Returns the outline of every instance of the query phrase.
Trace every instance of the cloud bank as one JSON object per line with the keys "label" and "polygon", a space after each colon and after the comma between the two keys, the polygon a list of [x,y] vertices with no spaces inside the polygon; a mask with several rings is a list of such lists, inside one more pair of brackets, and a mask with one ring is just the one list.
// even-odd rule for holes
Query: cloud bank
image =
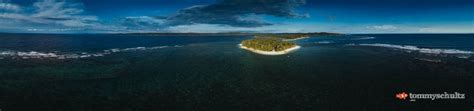
{"label": "cloud bank", "polygon": [[367,29],[384,30],[394,30],[398,29],[398,27],[391,25],[376,25],[374,26],[367,26]]}
{"label": "cloud bank", "polygon": [[[163,22],[155,22],[151,24],[152,25],[169,27],[170,26],[190,25],[201,24],[208,24],[223,25],[235,27],[260,27],[264,26],[273,25],[272,23],[266,22],[260,18],[264,15],[287,18],[304,18],[310,16],[307,14],[302,14],[296,13],[295,8],[301,5],[305,4],[305,0],[220,0],[215,3],[208,5],[197,5],[180,10],[176,13],[169,16],[163,17],[155,17]],[[148,18],[139,18],[143,20],[139,20],[138,21],[136,17],[134,20],[128,20],[129,24],[142,24],[145,19],[148,19],[147,21],[152,21]],[[150,23],[151,22],[146,22],[146,25],[150,25]]]}
{"label": "cloud bank", "polygon": [[81,8],[82,4],[78,3],[74,3],[66,2],[62,0],[40,0],[32,4],[34,5],[27,7],[22,7],[18,5],[12,3],[4,2],[0,1],[0,24],[4,25],[0,28],[11,27],[21,27],[30,29],[26,27],[37,28],[52,28],[50,27],[59,28],[64,28],[71,27],[75,28],[82,27],[94,26],[98,24],[98,20],[96,16],[88,15],[83,15],[84,10]]}
{"label": "cloud bank", "polygon": [[21,7],[17,5],[8,3],[2,3],[2,1],[0,1],[0,10],[13,11],[20,11]]}
{"label": "cloud bank", "polygon": [[[428,24],[416,20],[414,21],[408,20],[405,22],[403,18],[398,22],[393,22],[393,20],[384,20],[378,21],[379,18],[374,19],[373,24],[370,17],[351,17],[357,15],[349,13],[345,15],[340,15],[334,12],[323,12],[324,10],[316,11],[306,7],[304,12],[313,13],[319,13],[310,19],[308,14],[298,13],[297,8],[306,4],[304,0],[217,0],[197,1],[192,4],[185,4],[175,1],[178,5],[168,7],[168,1],[157,1],[153,3],[164,3],[160,4],[147,5],[139,8],[135,7],[125,7],[114,4],[101,4],[105,2],[93,2],[86,0],[0,0],[0,32],[41,33],[108,33],[171,32],[267,32],[275,33],[284,32],[312,32],[317,31],[351,33],[457,33],[473,32],[472,20],[446,23],[432,24]],[[339,16],[338,21],[328,22],[321,18],[328,16],[329,19],[334,19],[333,13]],[[103,9],[111,10],[109,9],[124,9],[106,13]],[[140,0],[132,2],[122,2],[127,6],[140,1]],[[195,4],[184,9],[180,6],[187,6]],[[159,10],[150,10],[151,7],[155,7]],[[313,6],[314,3],[309,2],[308,5]],[[195,5],[196,3],[208,5]],[[98,15],[90,15],[91,12]]]}

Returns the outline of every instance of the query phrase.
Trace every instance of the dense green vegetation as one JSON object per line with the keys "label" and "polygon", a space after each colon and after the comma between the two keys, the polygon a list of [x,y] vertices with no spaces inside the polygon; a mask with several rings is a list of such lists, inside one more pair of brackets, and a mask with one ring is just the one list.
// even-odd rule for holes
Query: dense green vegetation
{"label": "dense green vegetation", "polygon": [[267,51],[282,51],[296,46],[296,44],[291,42],[283,41],[281,39],[271,38],[255,38],[257,39],[252,39],[243,41],[242,44],[243,46],[254,49],[258,50]]}

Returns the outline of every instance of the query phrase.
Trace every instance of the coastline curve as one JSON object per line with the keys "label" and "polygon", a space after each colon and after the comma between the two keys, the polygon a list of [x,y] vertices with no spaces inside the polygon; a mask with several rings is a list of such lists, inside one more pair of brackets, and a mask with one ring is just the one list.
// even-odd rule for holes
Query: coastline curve
{"label": "coastline curve", "polygon": [[300,46],[298,46],[298,45],[288,49],[281,51],[267,51],[257,50],[252,48],[246,47],[241,44],[239,44],[239,48],[251,51],[252,52],[263,55],[274,55],[272,56],[280,55],[284,55],[299,49],[302,47]]}

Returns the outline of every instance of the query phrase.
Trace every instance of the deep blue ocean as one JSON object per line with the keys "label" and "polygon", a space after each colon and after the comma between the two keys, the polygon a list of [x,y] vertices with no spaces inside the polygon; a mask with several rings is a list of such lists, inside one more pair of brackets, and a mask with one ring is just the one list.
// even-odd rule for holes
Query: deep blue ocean
{"label": "deep blue ocean", "polygon": [[[294,41],[303,48],[285,55],[277,56],[259,55],[239,48],[238,44],[243,40],[254,38],[250,36],[237,37],[233,36],[151,36],[107,34],[0,34],[0,111],[109,111],[165,111],[170,110],[193,111],[245,111],[249,110],[270,111],[386,111],[459,111],[464,110],[469,111],[474,108],[474,34],[382,34],[331,36],[320,36]],[[424,100],[410,101],[397,99],[394,95],[401,92],[414,93],[462,93],[466,95],[466,99],[452,100]]]}

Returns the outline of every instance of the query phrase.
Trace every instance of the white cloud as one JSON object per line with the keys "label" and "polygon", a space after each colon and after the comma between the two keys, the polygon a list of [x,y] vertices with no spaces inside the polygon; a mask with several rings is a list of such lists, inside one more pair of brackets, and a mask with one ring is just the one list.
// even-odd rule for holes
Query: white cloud
{"label": "white cloud", "polygon": [[82,4],[75,3],[57,2],[54,0],[44,0],[37,2],[33,5],[36,9],[36,13],[32,15],[32,17],[43,18],[50,18],[67,19],[71,19],[90,20],[96,20],[98,19],[94,16],[88,16],[80,15],[84,10],[76,7],[82,6],[80,5]]}
{"label": "white cloud", "polygon": [[418,31],[422,33],[431,33],[435,32],[436,29],[432,28],[420,28]]}
{"label": "white cloud", "polygon": [[0,22],[12,22],[17,24],[10,26],[0,26],[0,27],[4,29],[10,27],[35,27],[39,29],[42,28],[50,28],[53,26],[57,28],[78,27],[90,27],[94,26],[99,25],[97,17],[92,15],[83,15],[84,10],[81,8],[82,4],[78,3],[71,3],[62,1],[52,0],[39,0],[33,3],[33,6],[25,8],[32,10],[27,10],[23,11],[20,6],[10,3],[0,3],[0,9],[7,10],[16,11],[14,12],[8,12],[0,13]]}
{"label": "white cloud", "polygon": [[21,9],[21,7],[17,5],[9,3],[2,3],[0,0],[0,10],[13,11],[20,11]]}
{"label": "white cloud", "polygon": [[459,25],[440,25],[438,26],[434,26],[418,28],[417,33],[474,33],[474,26],[472,25],[467,25],[463,26]]}
{"label": "white cloud", "polygon": [[13,13],[0,13],[0,18],[8,19],[21,20],[28,20],[31,18],[29,17],[21,14]]}
{"label": "white cloud", "polygon": [[391,25],[377,25],[373,26],[367,26],[368,29],[383,30],[394,30],[398,29],[398,27]]}
{"label": "white cloud", "polygon": [[55,0],[42,0],[35,3],[34,2],[34,6],[36,9],[36,13],[30,16],[32,17],[40,19],[46,19],[47,21],[66,26],[75,27],[80,27],[94,25],[89,22],[93,22],[98,20],[96,16],[81,15],[84,9],[76,8],[82,4],[74,3],[58,2]]}
{"label": "white cloud", "polygon": [[153,27],[154,26],[156,27],[163,24],[165,21],[163,19],[159,19],[154,17],[146,16],[136,16],[138,17],[133,16],[131,17],[126,17],[124,21],[123,22],[128,25],[139,26],[149,26]]}

